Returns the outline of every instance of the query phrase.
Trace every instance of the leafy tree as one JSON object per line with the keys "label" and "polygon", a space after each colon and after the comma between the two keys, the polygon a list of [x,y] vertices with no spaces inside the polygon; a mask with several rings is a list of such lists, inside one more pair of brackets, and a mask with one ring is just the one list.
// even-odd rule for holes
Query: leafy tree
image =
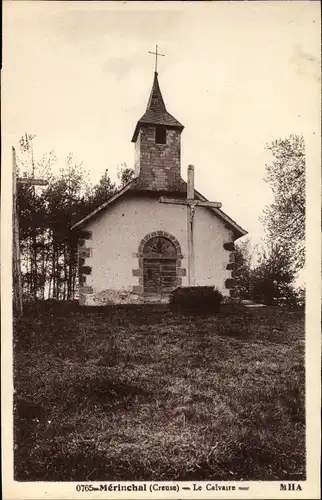
{"label": "leafy tree", "polygon": [[99,181],[91,190],[88,194],[87,205],[87,212],[90,212],[99,206],[106,201],[117,192],[117,187],[115,183],[111,179],[108,173],[108,169],[106,169],[101,177]]}
{"label": "leafy tree", "polygon": [[291,135],[284,139],[277,139],[267,146],[273,156],[273,160],[271,164],[266,166],[267,175],[265,180],[269,183],[274,194],[274,202],[268,206],[262,219],[266,227],[269,241],[279,245],[284,248],[288,247],[288,253],[291,260],[292,264],[297,270],[303,267],[305,258],[305,146],[303,136]]}
{"label": "leafy tree", "polygon": [[235,285],[233,291],[233,297],[241,299],[249,299],[255,302],[270,305],[282,303],[289,306],[302,305],[304,299],[302,290],[296,290],[293,283],[295,278],[296,272],[291,262],[289,247],[284,247],[279,244],[270,244],[258,254],[258,259],[254,266],[252,262],[254,251],[249,240],[245,240],[236,246],[235,257]]}
{"label": "leafy tree", "polygon": [[[82,164],[76,164],[71,153],[67,157],[64,165],[57,174],[52,168],[56,162],[56,157],[52,151],[37,158],[34,153],[35,136],[31,134],[26,134],[20,138],[20,154],[18,159],[18,175],[24,177],[36,177],[48,180],[48,186],[39,188],[21,183],[18,188],[18,198],[23,287],[24,295],[33,299],[40,298],[70,299],[74,297],[76,288],[77,264],[77,233],[70,231],[72,225],[111,197],[117,190],[119,186],[111,180],[106,170],[97,184],[92,186]],[[118,171],[118,180],[121,186],[128,182],[133,176],[133,170],[122,164]]]}
{"label": "leafy tree", "polygon": [[73,155],[69,154],[66,159],[65,166],[60,170],[58,176],[54,174],[48,187],[43,193],[46,206],[47,218],[47,225],[50,234],[51,250],[51,255],[47,278],[49,289],[49,295],[57,299],[71,299],[75,290],[77,267],[77,242],[70,231],[70,229],[77,217],[86,211],[87,204],[86,195],[89,189],[87,175],[84,171],[81,164],[76,164],[73,159]]}
{"label": "leafy tree", "polygon": [[128,167],[126,163],[122,163],[118,168],[117,175],[118,180],[121,186],[122,187],[129,183],[129,182],[133,180],[134,176],[134,171],[132,168]]}
{"label": "leafy tree", "polygon": [[294,305],[296,301],[295,294],[295,289],[293,285],[296,273],[292,265],[290,251],[289,247],[278,244],[271,244],[268,249],[263,251],[259,258],[258,264],[253,270],[251,274],[251,279],[252,299],[257,302],[261,302],[268,305],[272,305],[277,303],[282,300],[289,305]]}
{"label": "leafy tree", "polygon": [[235,262],[234,269],[235,285],[233,290],[232,295],[241,299],[251,299],[252,291],[252,270],[251,266],[252,256],[253,250],[249,238],[236,245],[235,254]]}
{"label": "leafy tree", "polygon": [[128,167],[127,167],[126,163],[122,163],[118,168],[117,172],[117,176],[118,184],[112,181],[110,177],[107,168],[104,172],[96,185],[88,190],[86,200],[86,215],[98,207],[116,193],[119,189],[123,187],[134,178],[134,170]]}
{"label": "leafy tree", "polygon": [[[44,259],[47,249],[47,245],[45,240],[46,212],[42,195],[43,188],[24,184],[18,184],[18,198],[21,257],[23,273],[22,273],[24,292],[35,299],[38,291],[44,286],[44,279],[40,269],[40,261]],[[49,181],[51,177],[51,169],[56,160],[54,153],[51,151],[47,154],[42,155],[39,159],[35,160],[34,155],[34,135],[26,133],[20,140],[20,153],[16,160],[18,165],[17,172],[18,176],[25,178],[37,177]]]}

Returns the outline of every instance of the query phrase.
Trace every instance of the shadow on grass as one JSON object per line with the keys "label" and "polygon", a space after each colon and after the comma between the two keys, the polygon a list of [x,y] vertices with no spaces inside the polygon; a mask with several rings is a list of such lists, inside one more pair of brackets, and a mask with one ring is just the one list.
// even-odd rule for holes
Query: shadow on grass
{"label": "shadow on grass", "polygon": [[243,317],[235,309],[229,314],[225,309],[218,315],[176,315],[163,306],[110,306],[103,308],[82,308],[75,304],[39,304],[28,309],[15,331],[15,479],[21,481],[151,480],[282,480],[304,479],[304,380],[303,345],[297,342],[303,334],[303,315],[271,308],[251,312],[247,318],[247,329]]}
{"label": "shadow on grass", "polygon": [[112,380],[101,378],[91,378],[85,377],[84,380],[78,379],[73,381],[70,390],[66,381],[59,381],[54,383],[48,387],[41,386],[33,393],[33,403],[20,396],[15,396],[15,404],[16,424],[17,430],[21,429],[24,435],[23,429],[35,421],[42,422],[49,418],[52,418],[52,410],[55,405],[59,406],[60,410],[67,413],[95,407],[100,409],[104,412],[114,411],[115,409],[126,410],[133,404],[140,404],[148,402],[153,397],[153,393],[140,386],[117,380]]}

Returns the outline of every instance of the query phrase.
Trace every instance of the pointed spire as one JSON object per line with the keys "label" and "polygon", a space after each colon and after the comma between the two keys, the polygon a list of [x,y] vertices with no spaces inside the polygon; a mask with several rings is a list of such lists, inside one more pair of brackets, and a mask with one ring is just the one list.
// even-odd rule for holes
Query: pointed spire
{"label": "pointed spire", "polygon": [[158,80],[158,73],[156,72],[155,71],[152,89],[150,95],[147,106],[146,111],[152,110],[156,110],[160,112],[166,112],[166,108],[164,102],[161,92]]}
{"label": "pointed spire", "polygon": [[171,128],[177,128],[183,130],[183,125],[170,114],[167,110],[163,99],[158,80],[158,73],[154,72],[154,78],[152,88],[149,98],[145,114],[139,119],[132,139],[132,143],[136,141],[140,126],[144,124],[145,125],[162,125],[167,126]]}

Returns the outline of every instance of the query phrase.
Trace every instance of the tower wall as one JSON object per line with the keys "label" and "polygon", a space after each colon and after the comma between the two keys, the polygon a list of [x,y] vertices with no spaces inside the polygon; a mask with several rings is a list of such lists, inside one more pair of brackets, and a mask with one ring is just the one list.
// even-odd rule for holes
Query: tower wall
{"label": "tower wall", "polygon": [[180,139],[181,131],[174,129],[166,129],[166,144],[157,144],[155,141],[155,126],[150,126],[141,126],[135,145],[135,173],[139,176],[138,180],[140,188],[150,190],[175,190],[180,189],[182,182],[180,174]]}
{"label": "tower wall", "polygon": [[141,135],[139,131],[135,144],[135,154],[134,171],[135,177],[138,177],[140,173],[140,148],[141,144],[140,135]]}

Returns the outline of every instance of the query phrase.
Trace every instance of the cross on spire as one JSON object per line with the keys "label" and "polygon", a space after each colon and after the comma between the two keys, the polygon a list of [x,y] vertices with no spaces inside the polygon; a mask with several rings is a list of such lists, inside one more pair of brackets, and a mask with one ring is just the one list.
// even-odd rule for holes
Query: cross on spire
{"label": "cross on spire", "polygon": [[156,50],[155,52],[147,51],[151,54],[155,55],[155,73],[157,73],[157,68],[158,56],[165,56],[165,54],[162,54],[158,52],[158,45],[156,45]]}

